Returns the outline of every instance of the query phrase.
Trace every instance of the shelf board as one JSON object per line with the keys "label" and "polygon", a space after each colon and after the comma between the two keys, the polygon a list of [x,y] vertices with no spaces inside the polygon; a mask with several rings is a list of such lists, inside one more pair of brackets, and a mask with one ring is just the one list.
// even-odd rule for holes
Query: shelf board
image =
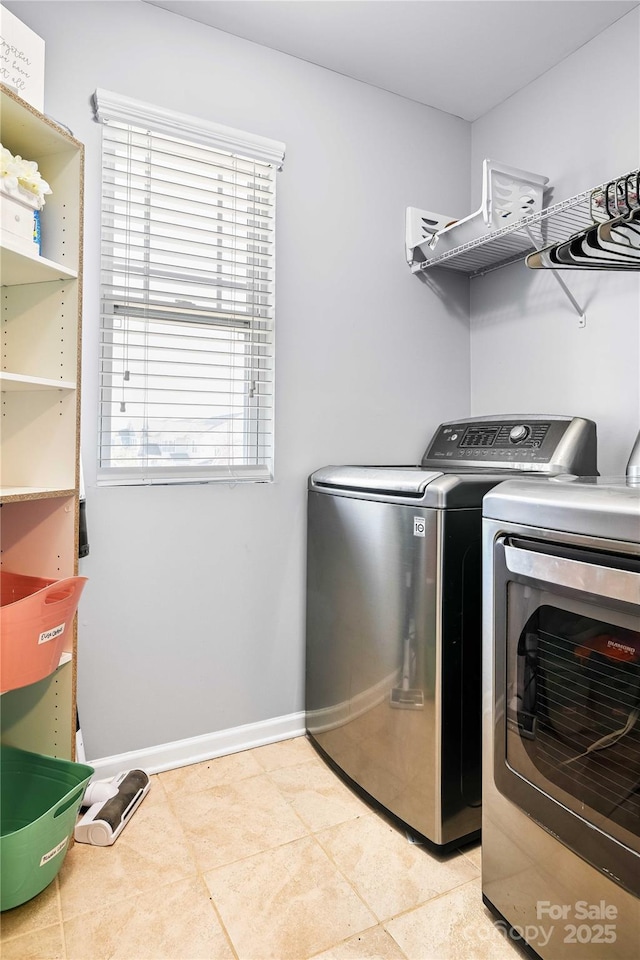
{"label": "shelf board", "polygon": [[35,143],[40,156],[78,151],[83,146],[73,137],[69,131],[52,119],[42,114],[6,85],[0,84],[0,110],[2,121],[2,143],[11,149],[12,153],[29,157]]}
{"label": "shelf board", "polygon": [[46,390],[60,390],[68,392],[75,390],[77,385],[74,382],[16,374],[5,372],[0,372],[0,392],[28,392]]}
{"label": "shelf board", "polygon": [[72,488],[63,489],[29,486],[5,486],[0,488],[0,503],[46,499],[64,498],[76,495],[77,491]]}
{"label": "shelf board", "polygon": [[523,259],[530,253],[538,249],[567,240],[576,233],[592,225],[590,206],[591,190],[526,217],[506,227],[490,230],[484,235],[438,255],[437,242],[432,250],[426,241],[417,249],[425,257],[425,261],[414,261],[411,272],[418,273],[437,266],[458,271],[473,277],[480,276],[499,268]]}
{"label": "shelf board", "polygon": [[34,245],[34,253],[27,253],[8,233],[4,232],[0,249],[0,271],[2,278],[2,286],[11,286],[25,284],[77,279],[78,275],[77,271],[38,255]]}

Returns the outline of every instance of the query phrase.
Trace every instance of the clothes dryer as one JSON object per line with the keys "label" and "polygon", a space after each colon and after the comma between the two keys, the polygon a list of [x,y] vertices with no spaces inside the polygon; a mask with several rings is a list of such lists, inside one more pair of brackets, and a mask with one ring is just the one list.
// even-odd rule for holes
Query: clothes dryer
{"label": "clothes dryer", "polygon": [[502,483],[485,496],[484,505],[485,646],[484,659],[484,751],[482,891],[485,903],[501,917],[510,936],[520,937],[545,960],[636,960],[640,938],[640,470],[632,457],[627,478],[561,476]]}

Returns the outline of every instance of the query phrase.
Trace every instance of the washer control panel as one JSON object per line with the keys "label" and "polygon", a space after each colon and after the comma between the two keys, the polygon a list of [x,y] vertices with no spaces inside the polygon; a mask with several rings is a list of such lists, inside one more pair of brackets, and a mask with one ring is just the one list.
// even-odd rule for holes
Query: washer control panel
{"label": "washer control panel", "polygon": [[549,417],[529,415],[511,417],[492,417],[480,420],[463,420],[440,424],[422,459],[422,466],[438,465],[539,470],[544,471],[545,465],[559,463],[569,472],[575,472],[576,465],[583,462],[584,451],[588,446],[595,475],[595,423],[578,418]]}
{"label": "washer control panel", "polygon": [[517,445],[522,448],[540,449],[549,432],[550,422],[533,423],[506,423],[493,425],[481,424],[468,426],[461,435],[455,436],[459,433],[455,429],[452,434],[445,429],[443,433],[445,441],[445,447],[451,448],[460,439],[459,449],[474,448],[500,450],[510,449]]}

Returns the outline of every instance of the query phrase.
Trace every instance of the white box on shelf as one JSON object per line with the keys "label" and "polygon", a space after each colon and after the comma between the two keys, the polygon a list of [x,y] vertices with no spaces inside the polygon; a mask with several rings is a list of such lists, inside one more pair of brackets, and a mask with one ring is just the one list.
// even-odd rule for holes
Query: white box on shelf
{"label": "white box on shelf", "polygon": [[10,234],[15,244],[16,240],[25,253],[32,255],[38,252],[38,247],[34,239],[34,212],[38,206],[38,202],[35,196],[19,187],[12,189],[0,183],[0,222],[2,235]]}

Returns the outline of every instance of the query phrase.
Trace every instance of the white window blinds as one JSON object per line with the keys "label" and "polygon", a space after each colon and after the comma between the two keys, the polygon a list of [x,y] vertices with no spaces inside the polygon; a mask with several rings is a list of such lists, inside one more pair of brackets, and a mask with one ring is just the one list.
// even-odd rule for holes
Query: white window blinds
{"label": "white window blinds", "polygon": [[[282,145],[205,123],[99,91],[96,95],[97,116],[103,124],[99,480],[116,483],[266,480],[273,475],[273,372],[275,167],[282,164]],[[143,121],[149,113],[156,129]]]}

